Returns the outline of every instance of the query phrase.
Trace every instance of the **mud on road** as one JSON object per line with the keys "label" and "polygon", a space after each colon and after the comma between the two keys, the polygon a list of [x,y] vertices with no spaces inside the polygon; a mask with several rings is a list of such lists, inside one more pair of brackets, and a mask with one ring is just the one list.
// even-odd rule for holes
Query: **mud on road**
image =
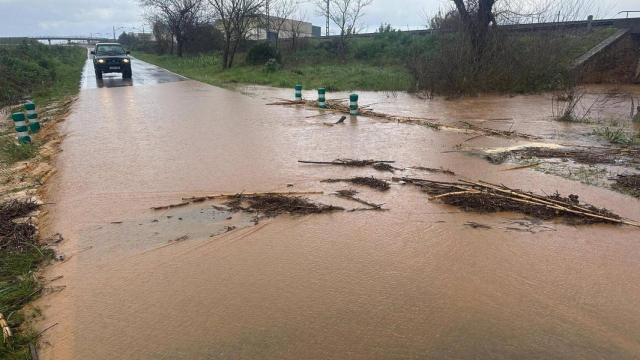
{"label": "mud on road", "polygon": [[[255,358],[304,359],[518,358],[536,354],[537,357],[634,358],[640,354],[640,256],[637,228],[607,224],[574,226],[559,221],[545,221],[514,212],[473,213],[429,199],[419,188],[402,185],[393,176],[451,182],[458,179],[479,179],[541,194],[579,194],[582,201],[610,210],[623,218],[640,219],[640,201],[605,188],[594,187],[527,168],[503,172],[514,164],[492,165],[473,151],[533,144],[533,139],[472,135],[459,123],[540,136],[544,142],[585,144],[586,123],[569,126],[548,120],[546,96],[484,97],[450,102],[426,101],[405,94],[360,93],[363,104],[377,103],[376,111],[408,117],[433,118],[446,126],[439,128],[358,116],[336,124],[340,117],[303,106],[264,106],[278,98],[290,98],[290,91],[254,87],[232,92],[185,79],[184,81],[134,83],[130,86],[84,88],[63,130],[66,134],[48,198],[53,204],[47,230],[65,235],[61,249],[69,260],[51,267],[51,276],[64,275],[67,289],[40,301],[48,322],[61,323],[46,333],[42,356],[47,359]],[[349,195],[389,211],[338,211],[299,217],[282,214],[255,224],[255,210],[244,200],[232,204],[194,200],[218,194],[315,193],[304,197],[315,204],[354,209],[359,206]],[[396,169],[297,163],[298,160],[388,159]],[[350,182],[322,182],[327,179],[376,178],[389,183],[388,192]],[[294,201],[294,208],[307,207],[308,203]]]}

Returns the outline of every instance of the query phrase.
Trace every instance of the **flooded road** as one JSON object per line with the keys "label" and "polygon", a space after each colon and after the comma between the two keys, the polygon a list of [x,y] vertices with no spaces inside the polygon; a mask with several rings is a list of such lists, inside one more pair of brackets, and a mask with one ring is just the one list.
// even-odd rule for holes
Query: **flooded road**
{"label": "flooded road", "polygon": [[[225,213],[205,202],[178,209],[154,211],[149,208],[180,202],[183,197],[232,192],[283,191],[325,191],[312,199],[325,203],[354,207],[328,194],[350,186],[320,182],[325,179],[364,176],[392,177],[372,170],[297,164],[297,160],[328,160],[346,158],[395,160],[400,167],[419,166],[444,167],[455,171],[461,179],[480,179],[544,193],[581,194],[581,199],[634,219],[640,219],[640,201],[624,195],[529,170],[504,172],[480,158],[450,151],[468,138],[466,134],[360,118],[347,120],[344,126],[326,126],[315,110],[291,107],[265,106],[265,98],[277,97],[265,90],[251,96],[191,81],[154,81],[134,70],[133,86],[89,87],[92,80],[87,74],[80,97],[62,130],[67,135],[57,160],[58,173],[50,183],[48,233],[62,233],[66,239],[59,247],[68,259],[49,268],[47,277],[65,276],[57,285],[67,285],[66,289],[38,301],[44,312],[43,326],[60,324],[44,333],[42,355],[44,359],[423,359],[427,358],[492,359],[534,358],[631,359],[640,357],[640,247],[638,229],[606,225],[575,227],[556,222],[540,222],[515,214],[461,213],[458,209],[427,200],[427,196],[414,188],[395,185],[386,193],[359,188],[361,197],[391,209],[386,212],[343,212],[302,217],[284,216],[255,225],[245,215]],[[390,113],[392,106],[383,94],[363,93],[363,104],[384,101]],[[478,140],[488,146],[513,146],[511,139],[487,138]],[[396,109],[418,108],[417,101],[404,99],[396,97]],[[162,78],[180,79],[142,62],[137,64]],[[515,106],[518,113],[538,114],[539,104]],[[404,174],[449,181],[456,178],[410,171]],[[449,113],[463,118],[467,107],[451,102]],[[474,229],[464,225],[469,221],[490,225],[491,229]],[[446,101],[431,106],[447,107]]]}

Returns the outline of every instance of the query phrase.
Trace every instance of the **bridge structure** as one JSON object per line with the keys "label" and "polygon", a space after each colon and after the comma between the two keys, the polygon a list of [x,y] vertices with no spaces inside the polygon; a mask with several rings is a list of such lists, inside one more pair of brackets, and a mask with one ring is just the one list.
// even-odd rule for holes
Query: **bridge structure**
{"label": "bridge structure", "polygon": [[114,40],[110,38],[101,37],[85,36],[52,36],[46,35],[44,36],[39,36],[17,37],[0,37],[0,42],[18,43],[24,40],[29,40],[46,41],[50,46],[52,43],[52,41],[66,41],[68,44],[75,43],[94,44],[100,42],[111,42]]}

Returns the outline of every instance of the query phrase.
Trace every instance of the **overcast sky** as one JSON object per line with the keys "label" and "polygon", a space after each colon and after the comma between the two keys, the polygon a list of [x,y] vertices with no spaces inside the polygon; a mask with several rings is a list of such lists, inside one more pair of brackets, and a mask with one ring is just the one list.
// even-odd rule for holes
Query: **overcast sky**
{"label": "overcast sky", "polygon": [[[0,0],[0,36],[81,35],[110,36],[113,26],[118,28],[118,33],[124,31],[140,31],[143,24],[143,12],[137,0]],[[402,29],[419,27],[425,24],[425,14],[434,14],[438,9],[448,7],[451,0],[375,0],[367,10],[363,21],[371,30],[383,23],[391,23],[394,27]],[[597,13],[601,17],[613,17],[620,10],[640,10],[640,0],[592,0],[599,9]],[[320,27],[325,21],[317,15],[314,6],[308,1],[302,5],[305,9],[309,20]]]}

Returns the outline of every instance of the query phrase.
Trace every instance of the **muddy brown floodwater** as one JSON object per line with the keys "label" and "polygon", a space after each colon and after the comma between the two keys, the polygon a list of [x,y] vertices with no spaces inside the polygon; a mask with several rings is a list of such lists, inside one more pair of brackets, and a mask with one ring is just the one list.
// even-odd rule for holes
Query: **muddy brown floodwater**
{"label": "muddy brown floodwater", "polygon": [[[61,276],[66,289],[38,301],[44,312],[43,327],[59,322],[43,335],[42,359],[320,359],[533,358],[630,359],[640,357],[640,230],[608,225],[574,227],[556,222],[540,222],[515,214],[460,213],[457,209],[432,201],[414,188],[395,185],[386,193],[359,187],[361,198],[386,205],[388,212],[342,212],[300,217],[283,216],[254,225],[248,215],[226,213],[208,202],[156,212],[149,208],[179,202],[185,197],[226,192],[287,191],[334,191],[351,187],[341,183],[321,183],[323,179],[362,176],[392,177],[374,170],[297,164],[297,160],[332,160],[339,157],[395,160],[399,166],[446,167],[467,179],[481,179],[527,190],[581,194],[581,199],[634,219],[640,219],[640,200],[528,169],[506,172],[480,158],[450,151],[470,136],[465,134],[361,118],[347,120],[343,126],[323,126],[329,118],[306,118],[318,112],[304,108],[265,106],[266,98],[292,95],[278,90],[252,88],[248,95],[187,80],[161,83],[143,82],[121,87],[85,88],[62,130],[67,134],[57,161],[59,171],[49,188],[50,216],[47,232],[61,232],[66,239],[59,247],[68,259],[49,268],[47,276]],[[438,108],[453,116],[487,118],[515,117],[520,131],[561,126],[547,122],[541,108],[545,97],[476,99],[426,102],[401,94],[389,101],[384,93],[361,93],[362,104],[384,101],[383,111],[425,114],[418,104]],[[512,146],[521,141],[496,138],[478,139],[483,146]],[[354,205],[326,194],[313,200],[350,207]],[[449,175],[408,171],[404,174],[453,181]],[[470,222],[489,225],[492,229],[474,229],[464,224]]]}

